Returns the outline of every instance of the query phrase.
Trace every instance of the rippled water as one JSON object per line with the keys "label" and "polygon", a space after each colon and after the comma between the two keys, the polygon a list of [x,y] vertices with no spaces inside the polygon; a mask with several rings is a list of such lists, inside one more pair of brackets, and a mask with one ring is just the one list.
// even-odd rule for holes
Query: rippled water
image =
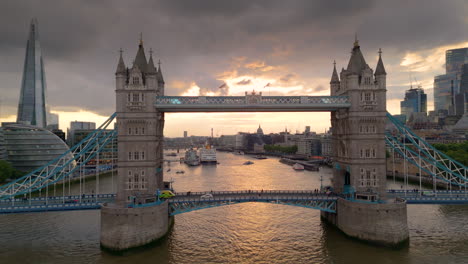
{"label": "rippled water", "polygon": [[[319,211],[305,208],[263,203],[246,203],[208,209],[177,215],[174,226],[168,237],[157,246],[122,256],[115,256],[99,250],[99,211],[77,211],[8,215],[0,215],[0,263],[468,263],[468,206],[408,205],[408,221],[410,232],[410,244],[408,248],[395,250],[367,245],[345,237],[340,232],[320,221]],[[289,166],[279,163],[277,159],[256,160],[247,156],[238,156],[228,153],[218,153],[220,164],[216,166],[187,167],[183,164],[171,163],[171,172],[166,172],[166,181],[172,177],[175,181],[174,186],[177,191],[240,190],[251,189],[312,189],[320,187],[320,175],[323,175],[323,185],[328,185],[332,172],[326,168],[319,172],[295,172]],[[101,179],[101,190],[108,193],[111,189],[111,177]],[[254,161],[253,165],[241,165],[247,159]],[[94,188],[95,184],[89,180],[87,188]],[[180,169],[185,170],[185,174],[175,174]]]}

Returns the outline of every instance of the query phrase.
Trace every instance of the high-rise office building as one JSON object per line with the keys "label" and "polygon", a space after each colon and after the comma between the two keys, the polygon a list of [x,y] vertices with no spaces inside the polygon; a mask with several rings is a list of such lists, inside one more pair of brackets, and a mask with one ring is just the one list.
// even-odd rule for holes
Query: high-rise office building
{"label": "high-rise office building", "polygon": [[187,138],[188,136],[188,132],[186,131],[185,130],[183,134],[184,138]]}
{"label": "high-rise office building", "polygon": [[31,20],[29,36],[27,41],[21,90],[18,109],[17,122],[28,124],[44,128],[47,126],[46,102],[46,84],[44,68],[41,49],[39,40],[38,23],[36,19]]}
{"label": "high-rise office building", "polygon": [[416,88],[412,88],[406,91],[404,101],[401,101],[400,105],[401,109],[401,114],[406,116],[406,118],[409,118],[412,113],[419,112],[427,113],[427,96],[424,92],[424,90],[420,87]]}
{"label": "high-rise office building", "polygon": [[69,146],[73,146],[87,136],[88,134],[93,132],[96,128],[96,123],[92,122],[73,121],[71,122],[70,123],[70,127],[67,131],[67,139]]}
{"label": "high-rise office building", "polygon": [[456,111],[457,108],[456,103],[457,102],[456,97],[461,91],[461,81],[462,71],[463,65],[468,63],[468,48],[462,48],[460,49],[446,50],[446,74],[435,76],[434,81],[434,105],[435,111],[443,110],[447,111],[451,115],[457,114]]}
{"label": "high-rise office building", "polygon": [[468,113],[468,63],[464,64],[463,65],[461,71],[460,84],[460,88],[458,94],[455,95],[455,114],[458,115],[464,115],[467,111]]}

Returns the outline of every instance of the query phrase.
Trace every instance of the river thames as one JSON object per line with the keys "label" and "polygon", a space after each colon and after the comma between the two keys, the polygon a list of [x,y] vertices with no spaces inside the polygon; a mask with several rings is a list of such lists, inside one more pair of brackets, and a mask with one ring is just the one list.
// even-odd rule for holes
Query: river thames
{"label": "river thames", "polygon": [[[468,263],[468,206],[432,205],[408,205],[408,222],[410,234],[409,247],[397,250],[372,246],[346,237],[337,230],[321,221],[319,211],[300,207],[260,203],[246,203],[207,209],[176,215],[173,228],[166,238],[156,246],[121,256],[116,256],[100,250],[99,244],[100,216],[99,211],[80,211],[0,215],[0,263]],[[307,190],[320,188],[320,174],[324,185],[330,184],[331,168],[321,168],[320,172],[303,171],[299,172],[273,158],[257,160],[247,155],[243,156],[220,152],[217,157],[221,164],[193,167],[173,161],[170,166],[171,171],[165,173],[165,180],[174,179],[174,189],[179,192],[193,191],[262,189],[267,190]],[[112,177],[100,178],[102,194],[111,192]],[[400,184],[395,185],[389,181],[388,188],[400,188]],[[253,165],[241,165],[247,160],[254,161]],[[89,180],[87,188],[94,189],[94,183]],[[185,174],[176,174],[176,170],[184,170]]]}

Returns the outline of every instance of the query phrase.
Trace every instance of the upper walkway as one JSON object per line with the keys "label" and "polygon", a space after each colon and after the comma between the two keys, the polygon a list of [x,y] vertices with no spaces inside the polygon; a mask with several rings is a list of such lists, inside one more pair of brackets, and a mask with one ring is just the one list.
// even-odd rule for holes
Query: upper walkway
{"label": "upper walkway", "polygon": [[280,112],[323,111],[335,111],[342,108],[349,108],[351,105],[347,96],[263,96],[260,94],[246,94],[246,96],[160,96],[156,97],[155,107],[162,112]]}

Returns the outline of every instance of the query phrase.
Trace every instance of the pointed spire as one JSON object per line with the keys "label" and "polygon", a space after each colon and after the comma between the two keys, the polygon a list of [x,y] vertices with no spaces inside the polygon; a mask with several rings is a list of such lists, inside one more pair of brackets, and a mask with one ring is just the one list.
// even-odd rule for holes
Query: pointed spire
{"label": "pointed spire", "polygon": [[28,39],[26,43],[26,52],[24,62],[20,96],[18,104],[17,122],[29,122],[29,124],[43,128],[47,127],[47,118],[48,114],[46,98],[47,100],[47,89],[44,66],[40,44],[38,22],[36,18],[32,18],[29,29]]}
{"label": "pointed spire", "polygon": [[348,64],[347,71],[351,72],[352,73],[360,75],[362,71],[363,70],[367,68],[367,64],[360,50],[360,47],[357,39],[357,35],[356,35],[353,49],[352,50],[350,59]]}
{"label": "pointed spire", "polygon": [[135,58],[133,66],[138,66],[138,67],[141,71],[145,73],[147,70],[147,61],[144,50],[143,43],[142,34],[140,34],[139,48],[138,49],[137,54]]}
{"label": "pointed spire", "polygon": [[336,61],[334,61],[333,65],[334,63],[334,66],[332,76],[330,83],[330,84],[339,83],[340,83],[340,82],[336,69]]}
{"label": "pointed spire", "polygon": [[150,57],[147,68],[147,73],[150,74],[155,74],[157,73],[157,69],[155,68],[152,56],[153,51],[152,50],[151,48],[150,51]]}
{"label": "pointed spire", "polygon": [[355,33],[355,38],[354,47],[359,47],[359,42],[357,37],[357,33]]}
{"label": "pointed spire", "polygon": [[116,74],[123,73],[125,73],[126,68],[124,63],[122,55],[123,51],[121,48],[119,51],[120,52],[120,56],[118,64],[116,71]]}
{"label": "pointed spire", "polygon": [[379,58],[376,69],[375,74],[375,76],[380,75],[386,75],[386,73],[381,56],[382,52],[380,48],[379,49]]}
{"label": "pointed spire", "polygon": [[159,83],[164,83],[164,79],[162,73],[161,62],[162,61],[158,60],[158,67],[157,78]]}

